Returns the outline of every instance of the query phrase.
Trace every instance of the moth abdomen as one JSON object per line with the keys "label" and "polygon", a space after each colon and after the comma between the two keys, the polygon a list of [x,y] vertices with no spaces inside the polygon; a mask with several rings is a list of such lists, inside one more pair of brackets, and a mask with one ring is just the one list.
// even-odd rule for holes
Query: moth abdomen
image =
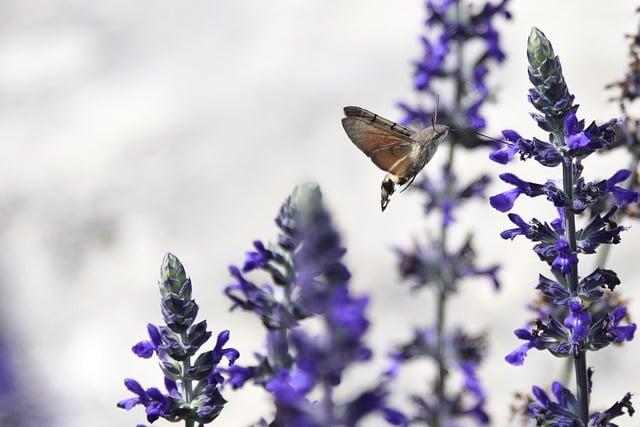
{"label": "moth abdomen", "polygon": [[388,205],[391,196],[395,191],[396,184],[390,176],[385,176],[382,182],[381,187],[381,208],[383,212]]}
{"label": "moth abdomen", "polygon": [[381,207],[383,212],[388,205],[391,196],[395,193],[397,187],[405,185],[408,181],[413,180],[413,177],[410,178],[405,176],[399,177],[391,174],[387,174],[384,178],[381,185]]}

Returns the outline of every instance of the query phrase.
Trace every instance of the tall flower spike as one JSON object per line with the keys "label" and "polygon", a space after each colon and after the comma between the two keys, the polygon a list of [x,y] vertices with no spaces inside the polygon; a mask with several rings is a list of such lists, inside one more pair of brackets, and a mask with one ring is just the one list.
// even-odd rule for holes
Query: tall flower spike
{"label": "tall flower spike", "polygon": [[143,358],[149,358],[155,353],[159,360],[163,372],[166,393],[155,387],[144,389],[136,379],[125,379],[125,386],[136,396],[119,401],[117,407],[129,410],[138,405],[144,405],[148,422],[152,423],[160,417],[173,422],[180,421],[202,425],[210,423],[219,415],[226,401],[221,395],[220,390],[225,381],[218,366],[225,357],[231,366],[239,356],[238,350],[224,347],[229,339],[229,331],[223,331],[218,335],[214,349],[200,353],[195,361],[190,360],[210,338],[212,332],[206,331],[206,321],[195,323],[198,307],[191,294],[192,290],[191,281],[187,276],[182,263],[172,253],[167,253],[163,260],[159,285],[161,297],[161,310],[166,326],[157,326],[149,324],[147,328],[150,340],[137,343],[132,349],[135,354]]}
{"label": "tall flower spike", "polygon": [[[431,388],[413,397],[413,421],[439,426],[473,423],[487,424],[490,418],[484,409],[485,397],[476,372],[481,362],[485,342],[484,337],[457,330],[449,330],[447,318],[451,309],[447,304],[451,296],[461,289],[463,281],[484,275],[498,289],[497,264],[484,269],[478,266],[473,236],[454,242],[452,236],[460,234],[460,230],[450,231],[456,224],[457,216],[472,198],[485,199],[485,189],[490,182],[486,175],[461,183],[458,177],[461,166],[455,160],[460,150],[494,145],[478,137],[476,131],[487,125],[481,109],[495,95],[487,83],[490,71],[506,58],[500,46],[501,37],[495,26],[500,16],[510,19],[506,0],[480,3],[463,0],[427,0],[426,32],[421,39],[424,54],[416,64],[414,89],[436,99],[437,120],[457,131],[449,133],[443,168],[426,170],[429,175],[411,188],[420,192],[423,198],[425,215],[436,216],[439,227],[426,239],[417,239],[410,249],[395,249],[401,277],[412,284],[413,290],[427,287],[434,292],[434,308],[424,311],[427,316],[434,312],[433,325],[419,327],[412,341],[399,345],[391,353],[391,365],[386,372],[392,378],[403,365],[419,358],[430,359],[436,366]],[[405,116],[400,122],[429,127],[436,112],[400,103]],[[454,384],[455,378],[463,378],[462,384]]]}
{"label": "tall flower spike", "polygon": [[[333,226],[331,217],[323,203],[320,190],[314,183],[297,186],[283,204],[276,220],[281,232],[277,244],[269,245],[254,241],[255,250],[248,253],[245,262],[245,273],[260,270],[270,273],[273,283],[257,286],[236,267],[230,267],[236,282],[224,290],[234,303],[232,308],[242,308],[259,316],[266,327],[266,353],[257,355],[258,365],[246,367],[234,366],[226,370],[234,387],[241,387],[250,380],[263,387],[273,396],[276,412],[272,425],[305,426],[356,425],[363,417],[376,413],[393,425],[404,425],[407,421],[401,413],[385,405],[387,391],[384,381],[359,393],[355,398],[341,402],[335,400],[333,391],[341,382],[344,371],[352,364],[369,360],[373,353],[362,341],[370,323],[365,316],[368,298],[352,296],[349,290],[350,273],[342,261],[345,252],[339,235]],[[312,332],[305,327],[304,321],[314,317],[321,326]]]}
{"label": "tall flower spike", "polygon": [[[503,212],[511,210],[519,195],[534,197],[542,195],[557,209],[558,217],[547,223],[534,218],[527,223],[516,213],[509,214],[509,218],[518,227],[501,232],[505,240],[521,235],[537,243],[532,250],[549,265],[556,281],[540,275],[537,288],[546,299],[535,307],[539,318],[532,321],[529,328],[515,330],[516,337],[526,342],[505,357],[512,365],[522,365],[528,351],[532,349],[545,350],[557,357],[570,357],[574,365],[576,388],[575,396],[558,382],[551,386],[558,402],[553,402],[542,389],[534,387],[533,391],[537,401],[530,406],[529,414],[540,425],[585,426],[589,421],[589,395],[591,391],[591,379],[586,363],[587,352],[599,350],[611,344],[632,340],[636,325],[621,324],[627,309],[600,288],[605,287],[612,289],[621,282],[611,270],[598,269],[581,279],[579,273],[582,256],[595,253],[601,245],[620,243],[620,232],[626,229],[615,222],[614,215],[619,205],[636,203],[638,194],[617,186],[631,174],[621,169],[608,179],[595,182],[585,182],[582,158],[612,145],[614,119],[600,126],[593,123],[585,128],[585,121],[577,119],[573,96],[569,93],[559,61],[549,41],[541,31],[534,28],[529,36],[527,50],[529,77],[534,86],[529,93],[529,100],[539,112],[531,114],[541,128],[549,132],[549,142],[541,142],[535,139],[527,140],[514,131],[502,131],[509,141],[507,147],[494,152],[491,159],[504,164],[519,151],[521,161],[532,157],[545,167],[562,166],[562,186],[550,180],[543,184],[529,182],[510,174],[502,174],[501,179],[515,187],[490,199],[492,206]],[[616,203],[605,214],[592,212],[590,220],[582,230],[576,226],[576,216],[589,207],[602,204],[607,198]]]}
{"label": "tall flower spike", "polygon": [[[458,131],[449,135],[448,139],[453,144],[459,144],[469,148],[488,145],[486,141],[467,129],[480,130],[485,127],[486,121],[481,113],[481,108],[492,95],[485,84],[490,64],[501,63],[506,57],[500,46],[500,35],[495,26],[496,18],[500,16],[510,20],[511,15],[507,8],[508,0],[500,0],[493,4],[488,2],[479,8],[463,0],[426,0],[425,4],[429,14],[425,24],[427,31],[420,39],[423,46],[423,55],[415,64],[413,86],[416,91],[425,93],[432,97],[438,93],[437,86],[441,81],[447,84],[454,82],[459,96],[457,101],[459,106],[442,102],[437,115],[439,121]],[[435,112],[401,102],[397,105],[403,110],[404,116],[400,122],[404,124],[412,123],[420,127],[429,127]],[[461,60],[463,46],[471,46],[479,43],[484,47],[479,50],[467,50],[464,54],[464,61]]]}

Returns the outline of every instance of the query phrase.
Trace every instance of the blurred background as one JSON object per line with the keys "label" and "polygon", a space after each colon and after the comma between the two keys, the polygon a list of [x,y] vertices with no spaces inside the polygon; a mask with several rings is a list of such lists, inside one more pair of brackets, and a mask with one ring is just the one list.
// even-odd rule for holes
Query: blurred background
{"label": "blurred background", "polygon": [[[229,283],[228,264],[240,264],[253,239],[274,240],[277,232],[272,219],[296,183],[318,181],[348,251],[345,260],[352,272],[354,293],[371,294],[369,341],[377,351],[376,368],[362,371],[363,385],[384,363],[383,352],[392,344],[409,338],[414,326],[432,321],[430,292],[411,294],[400,282],[391,248],[425,240],[430,226],[423,218],[420,196],[411,192],[396,195],[383,215],[378,207],[381,173],[349,142],[340,125],[343,105],[359,105],[395,120],[401,117],[396,101],[419,102],[412,89],[412,62],[420,56],[425,9],[422,0],[226,1],[168,1],[4,0],[0,5],[0,266],[0,332],[10,353],[13,371],[35,412],[48,421],[24,425],[95,426],[131,426],[145,421],[142,407],[128,412],[115,407],[117,401],[129,396],[122,379],[133,376],[146,387],[162,385],[155,361],[138,359],[129,349],[146,335],[146,323],[160,323],[157,282],[162,255],[168,250],[180,257],[193,281],[195,297],[213,333],[231,328],[231,345],[242,351],[241,364],[253,363],[252,352],[261,348],[263,331],[255,319],[242,313],[230,314],[221,290]],[[529,117],[525,46],[532,25],[544,30],[559,56],[582,119],[603,121],[621,115],[604,86],[623,77],[628,63],[626,34],[635,34],[638,23],[634,2],[570,1],[512,2],[513,21],[498,21],[507,62],[490,72],[497,102],[485,107],[489,135],[511,127],[523,135],[545,137]],[[512,331],[531,317],[522,308],[533,296],[538,273],[546,271],[525,240],[503,241],[498,234],[511,223],[485,203],[476,202],[457,215],[459,238],[472,229],[482,266],[502,262],[500,294],[486,281],[469,282],[451,303],[451,323],[490,332],[491,353],[481,372],[495,425],[509,425],[514,391],[528,392],[532,383],[545,386],[558,377],[564,364],[545,353],[531,353],[524,367],[509,367],[502,358],[519,344]],[[609,348],[587,360],[595,369],[593,403],[604,409],[628,391],[639,393],[638,340],[619,349]],[[640,312],[637,254],[638,226],[632,226],[612,252],[608,266],[619,273],[632,315]],[[263,392],[224,393],[229,402],[218,422],[228,426],[245,426],[270,412]],[[621,154],[588,160],[586,167],[592,178],[606,178],[629,162]],[[486,150],[460,156],[469,180],[480,172],[499,173],[505,169],[488,161]],[[529,180],[555,178],[534,164],[508,166]],[[516,211],[527,217],[534,215],[529,201],[517,202]],[[416,375],[412,391],[423,391],[424,375]],[[489,195],[507,188],[495,181]],[[345,386],[358,388],[357,378]],[[624,418],[619,425],[637,425]],[[436,154],[432,168],[442,163]]]}

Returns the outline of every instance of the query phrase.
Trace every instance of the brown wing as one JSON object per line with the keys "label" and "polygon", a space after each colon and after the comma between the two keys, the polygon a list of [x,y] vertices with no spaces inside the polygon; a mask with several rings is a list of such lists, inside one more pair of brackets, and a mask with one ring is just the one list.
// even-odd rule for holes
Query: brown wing
{"label": "brown wing", "polygon": [[380,169],[396,174],[398,169],[406,169],[407,156],[411,153],[414,142],[411,138],[415,131],[383,118],[358,107],[345,107],[344,112],[348,116],[342,119],[343,128],[353,143],[370,158]]}
{"label": "brown wing", "polygon": [[395,134],[411,137],[417,132],[412,129],[399,124],[360,107],[352,106],[346,106],[343,110],[346,117],[358,117],[370,122],[379,128],[390,131]]}

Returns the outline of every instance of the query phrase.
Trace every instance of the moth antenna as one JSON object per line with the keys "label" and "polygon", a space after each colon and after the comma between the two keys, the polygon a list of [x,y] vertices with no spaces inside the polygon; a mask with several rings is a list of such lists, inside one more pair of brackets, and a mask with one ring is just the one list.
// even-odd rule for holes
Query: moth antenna
{"label": "moth antenna", "polygon": [[436,94],[436,107],[434,112],[434,116],[432,116],[432,126],[435,131],[435,124],[437,121],[437,115],[439,107],[439,96],[440,95]]}

